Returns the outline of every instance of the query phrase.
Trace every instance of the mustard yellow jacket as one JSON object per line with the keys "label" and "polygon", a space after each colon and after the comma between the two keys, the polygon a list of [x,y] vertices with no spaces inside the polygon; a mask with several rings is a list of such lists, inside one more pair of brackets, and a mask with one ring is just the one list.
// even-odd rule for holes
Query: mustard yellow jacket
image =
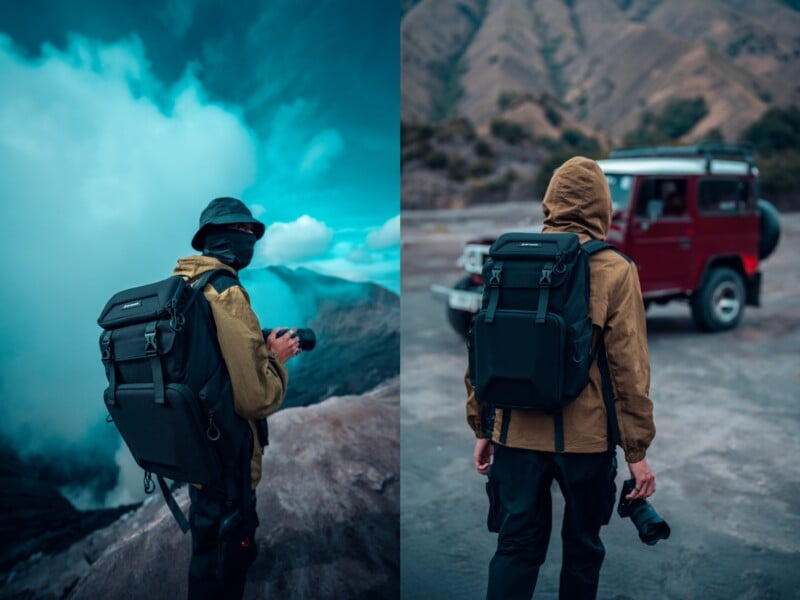
{"label": "mustard yellow jacket", "polygon": [[[288,383],[288,372],[277,356],[267,350],[257,317],[251,308],[249,296],[242,286],[234,285],[220,293],[209,283],[203,291],[210,306],[215,323],[221,352],[231,379],[234,408],[237,414],[249,422],[253,444],[253,453],[251,463],[251,479],[254,490],[261,480],[262,466],[262,449],[259,443],[254,421],[263,418],[276,411],[282,403]],[[236,271],[213,257],[195,255],[179,260],[173,273],[193,280],[209,270],[226,269],[236,276]]]}
{"label": "mustard yellow jacket", "polygon": [[[644,306],[636,267],[615,252],[608,250],[593,255],[590,259],[591,277],[590,316],[594,326],[593,344],[597,344],[601,335],[604,339],[613,387],[622,448],[628,463],[642,461],[655,434],[652,403],[649,396],[650,370]],[[582,157],[574,157],[560,167],[554,175],[543,199],[544,233],[571,232],[578,234],[582,242],[592,239],[606,240],[611,218],[611,199],[606,179],[596,162]],[[607,420],[598,365],[596,360],[590,370],[590,382],[581,394],[563,410],[564,451],[570,453],[591,453],[607,451]],[[555,424],[552,416],[543,412],[511,410],[505,446],[555,452]],[[477,437],[488,437],[498,444],[503,416],[503,409],[495,409],[495,415],[484,415],[467,376],[467,420]],[[490,416],[494,417],[492,431],[485,431],[484,422],[491,422]]]}

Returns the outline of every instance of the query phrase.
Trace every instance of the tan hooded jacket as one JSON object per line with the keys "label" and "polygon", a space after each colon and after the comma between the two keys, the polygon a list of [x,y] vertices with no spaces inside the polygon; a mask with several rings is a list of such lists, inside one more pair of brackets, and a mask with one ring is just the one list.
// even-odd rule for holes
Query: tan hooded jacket
{"label": "tan hooded jacket", "polygon": [[[243,287],[234,285],[220,293],[209,283],[204,290],[204,296],[208,300],[216,326],[221,352],[231,379],[234,407],[237,414],[249,421],[253,443],[253,453],[251,463],[251,477],[253,490],[259,484],[262,471],[262,449],[259,443],[254,421],[263,418],[276,411],[283,400],[288,381],[287,370],[276,355],[267,351],[258,320],[250,305],[249,297]],[[226,269],[236,276],[236,271],[213,257],[195,255],[179,260],[173,272],[193,280],[209,270]]]}
{"label": "tan hooded jacket", "polygon": [[[593,345],[597,343],[602,332],[607,352],[622,446],[628,463],[643,460],[655,433],[651,401],[649,397],[650,372],[644,308],[636,266],[615,252],[606,250],[590,257],[591,279],[590,314],[594,327]],[[611,220],[611,200],[607,181],[597,163],[584,157],[575,157],[563,164],[554,175],[543,199],[544,233],[577,232],[582,242],[592,239],[605,240]],[[607,419],[597,361],[590,368],[590,382],[581,394],[563,410],[564,451],[570,453],[593,453],[607,451]],[[555,427],[553,417],[543,412],[511,410],[505,446],[555,452]],[[482,410],[475,398],[474,390],[466,376],[467,398],[467,420],[477,437],[485,437],[482,425]],[[503,409],[496,409],[491,440],[498,443],[503,415]]]}

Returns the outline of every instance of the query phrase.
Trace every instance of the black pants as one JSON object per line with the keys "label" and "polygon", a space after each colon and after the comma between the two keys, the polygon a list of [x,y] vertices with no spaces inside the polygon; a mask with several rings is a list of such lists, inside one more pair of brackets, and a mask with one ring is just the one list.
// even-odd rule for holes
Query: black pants
{"label": "black pants", "polygon": [[190,600],[209,599],[219,600],[240,599],[243,595],[246,572],[255,560],[258,551],[255,539],[255,530],[258,524],[255,508],[255,496],[251,497],[248,502],[231,505],[213,498],[189,485],[191,504],[189,519],[192,537],[192,552],[189,573],[188,596]]}
{"label": "black pants", "polygon": [[489,530],[499,532],[497,550],[490,564],[487,599],[530,599],[534,591],[540,566],[544,562],[551,532],[552,518],[551,483],[556,479],[566,500],[562,528],[563,552],[560,579],[559,598],[573,600],[596,598],[600,568],[606,551],[598,535],[601,527],[609,522],[615,501],[616,459],[614,453],[584,454],[559,454],[518,449],[495,445],[493,463],[490,469],[487,490],[490,499]]}

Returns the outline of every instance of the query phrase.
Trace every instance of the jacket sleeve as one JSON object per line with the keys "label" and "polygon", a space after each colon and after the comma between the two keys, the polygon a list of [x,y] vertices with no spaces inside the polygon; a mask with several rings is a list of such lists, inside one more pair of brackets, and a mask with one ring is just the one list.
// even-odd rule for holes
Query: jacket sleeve
{"label": "jacket sleeve", "polygon": [[650,368],[646,331],[645,313],[636,265],[631,262],[611,293],[604,333],[604,337],[611,377],[615,394],[617,418],[619,424],[621,443],[628,463],[637,462],[645,458],[646,451],[655,435],[655,425],[653,419],[653,405],[649,396]]}
{"label": "jacket sleeve", "polygon": [[209,284],[203,291],[211,307],[221,351],[230,376],[235,410],[241,417],[252,420],[263,418],[276,411],[283,400],[288,382],[288,371],[278,358],[267,350],[258,320],[250,305],[249,297],[243,288],[237,285],[231,286],[220,294]]}
{"label": "jacket sleeve", "polygon": [[467,394],[466,411],[467,423],[473,431],[476,438],[484,438],[485,434],[483,433],[481,417],[481,409],[476,399],[474,389],[470,381],[469,374],[469,370],[467,370],[464,378]]}

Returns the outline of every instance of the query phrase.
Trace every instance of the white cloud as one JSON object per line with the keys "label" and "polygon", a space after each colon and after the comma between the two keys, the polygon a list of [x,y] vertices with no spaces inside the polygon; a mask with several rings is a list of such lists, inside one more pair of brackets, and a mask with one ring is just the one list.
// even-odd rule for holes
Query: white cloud
{"label": "white cloud", "polygon": [[[189,244],[202,209],[214,196],[241,196],[256,178],[257,142],[237,113],[206,101],[203,88],[190,73],[173,89],[166,89],[153,77],[141,44],[134,39],[107,45],[74,37],[65,52],[45,47],[42,57],[31,61],[17,53],[8,37],[0,35],[0,88],[11,92],[0,95],[0,253],[13,258],[6,266],[6,275],[16,291],[0,297],[0,328],[4,338],[0,353],[0,423],[20,441],[27,430],[41,441],[44,435],[76,444],[104,414],[102,396],[105,380],[97,348],[97,314],[113,292],[168,276],[177,257],[193,253]],[[151,98],[156,89],[166,106]]]}
{"label": "white cloud", "polygon": [[384,223],[381,227],[369,233],[366,238],[366,245],[371,248],[378,249],[388,248],[400,244],[401,236],[401,220],[399,214]]}
{"label": "white cloud", "polygon": [[344,142],[339,132],[334,129],[327,129],[318,133],[311,139],[306,148],[305,153],[300,163],[299,170],[300,175],[307,178],[315,177],[328,171],[336,158],[340,156],[344,150]]}
{"label": "white cloud", "polygon": [[330,246],[334,234],[333,230],[323,223],[307,215],[303,215],[291,223],[276,222],[269,226],[261,243],[261,255],[269,264],[298,263],[325,254]]}

